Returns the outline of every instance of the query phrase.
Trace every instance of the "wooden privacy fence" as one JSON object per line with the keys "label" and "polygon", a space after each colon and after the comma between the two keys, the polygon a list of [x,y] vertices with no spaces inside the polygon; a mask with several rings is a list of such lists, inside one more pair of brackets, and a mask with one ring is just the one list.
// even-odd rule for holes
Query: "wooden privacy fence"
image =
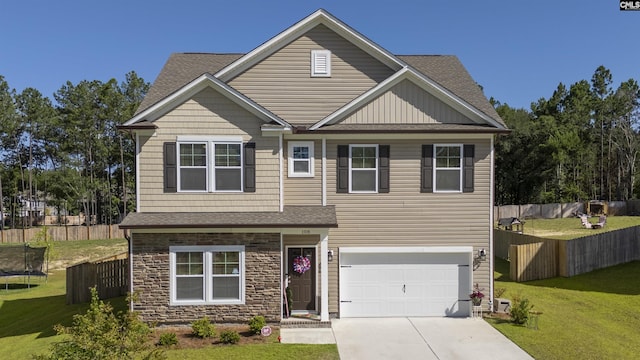
{"label": "wooden privacy fence", "polygon": [[45,240],[43,230],[46,229],[46,240],[53,241],[73,241],[78,240],[101,239],[124,238],[124,232],[120,229],[118,225],[95,225],[91,226],[53,226],[39,227],[24,229],[13,229],[0,231],[0,242],[5,243],[24,243],[32,241],[38,237],[42,240]]}
{"label": "wooden privacy fence", "polygon": [[108,258],[113,260],[103,260],[95,262],[79,264],[66,268],[66,304],[74,304],[86,302],[91,300],[90,288],[96,287],[100,299],[106,299],[126,295],[129,289],[129,263],[126,252],[122,254]]}
{"label": "wooden privacy fence", "polygon": [[510,260],[510,278],[515,281],[526,281],[549,278],[557,276],[570,277],[598,269],[612,266],[640,259],[640,226],[636,226],[570,240],[560,240],[540,238],[529,235],[524,235],[502,230],[494,229],[494,250],[495,256]]}
{"label": "wooden privacy fence", "polygon": [[510,278],[518,282],[542,279],[554,277],[558,275],[558,242],[546,241],[548,242],[542,242],[519,245],[511,245],[509,249],[510,259]]}
{"label": "wooden privacy fence", "polygon": [[564,261],[560,269],[560,276],[569,277],[588,272],[598,269],[612,266],[640,259],[640,226],[618,230],[561,242],[560,253],[562,261]]}

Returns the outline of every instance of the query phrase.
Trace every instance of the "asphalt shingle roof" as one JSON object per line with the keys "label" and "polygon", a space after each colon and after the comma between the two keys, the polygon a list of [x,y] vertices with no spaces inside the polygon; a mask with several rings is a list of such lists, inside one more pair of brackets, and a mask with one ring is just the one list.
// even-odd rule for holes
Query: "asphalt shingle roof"
{"label": "asphalt shingle roof", "polygon": [[[456,56],[446,55],[402,55],[396,57],[405,62],[415,70],[427,76],[492,119],[503,125],[505,124],[489,102],[478,85],[469,74]],[[140,113],[184,86],[193,80],[206,73],[213,74],[240,58],[243,54],[189,53],[174,53],[169,58],[138,108],[136,114]]]}
{"label": "asphalt shingle roof", "polygon": [[232,227],[338,227],[334,206],[285,206],[282,212],[204,212],[182,213],[173,212],[165,213],[146,212],[142,213],[130,213],[118,226],[123,229],[170,228],[209,228]]}

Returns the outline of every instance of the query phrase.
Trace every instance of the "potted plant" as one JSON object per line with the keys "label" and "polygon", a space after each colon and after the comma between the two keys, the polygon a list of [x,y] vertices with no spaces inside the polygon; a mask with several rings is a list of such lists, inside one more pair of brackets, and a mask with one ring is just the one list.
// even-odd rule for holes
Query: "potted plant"
{"label": "potted plant", "polygon": [[485,295],[483,294],[479,288],[478,284],[476,283],[473,290],[471,294],[469,295],[473,305],[476,306],[480,306],[483,299]]}

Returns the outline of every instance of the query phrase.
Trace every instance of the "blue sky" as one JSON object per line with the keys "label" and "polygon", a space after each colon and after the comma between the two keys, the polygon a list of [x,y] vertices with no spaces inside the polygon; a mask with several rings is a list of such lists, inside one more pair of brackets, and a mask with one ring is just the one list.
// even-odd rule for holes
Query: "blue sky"
{"label": "blue sky", "polygon": [[570,84],[583,79],[589,80],[598,66],[603,65],[611,70],[615,85],[630,78],[640,80],[640,11],[620,12],[618,0],[456,1],[431,0],[359,1],[272,0],[268,1],[130,0],[91,1],[85,0],[24,0],[4,2],[0,8],[0,73],[17,92],[32,86],[49,97],[67,81],[122,79],[131,69],[152,83],[171,52],[248,52],[319,8],[324,8],[381,46],[396,54],[456,54],[488,96],[515,107],[529,108],[530,103],[542,97],[549,98],[559,83]]}

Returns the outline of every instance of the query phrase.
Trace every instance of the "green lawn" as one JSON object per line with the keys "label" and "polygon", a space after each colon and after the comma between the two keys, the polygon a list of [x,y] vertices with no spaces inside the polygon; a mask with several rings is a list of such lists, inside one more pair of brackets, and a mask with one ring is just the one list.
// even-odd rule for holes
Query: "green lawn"
{"label": "green lawn", "polygon": [[214,347],[198,349],[173,350],[167,351],[168,359],[184,360],[197,359],[224,359],[245,360],[262,359],[266,360],[271,359],[275,360],[286,359],[307,359],[330,360],[339,359],[337,348],[335,344],[322,345],[288,344],[271,343],[269,344],[260,344],[237,346],[232,345],[219,347]]}
{"label": "green lawn", "polygon": [[[5,290],[4,280],[0,285],[0,359],[31,359],[32,355],[46,352],[50,344],[61,339],[52,328],[56,324],[71,325],[73,315],[87,311],[88,304],[65,305],[65,286],[66,278],[64,270],[55,270],[50,273],[48,281],[38,278],[31,280],[32,286],[29,290],[21,279],[8,279],[9,290]],[[255,345],[212,347],[200,349],[172,350],[167,352],[169,359],[253,359],[257,358],[268,359],[302,358],[309,359],[339,359],[336,345],[303,345],[281,344],[274,341],[274,343]],[[122,239],[117,240],[102,240],[54,242],[53,247],[54,259],[50,268],[64,268],[63,264],[71,264],[98,259],[126,251],[127,243]],[[126,304],[122,297],[109,300],[116,310],[126,310]]]}
{"label": "green lawn", "polygon": [[[551,238],[565,240],[586,236],[602,232],[610,231],[640,225],[640,217],[636,216],[609,216],[606,225],[603,229],[587,229],[581,226],[581,220],[577,218],[543,219],[526,219],[523,230],[525,234],[541,237]],[[589,220],[593,223],[597,222],[596,217]]]}
{"label": "green lawn", "polygon": [[556,278],[520,283],[511,282],[508,278],[508,262],[496,258],[495,275],[495,287],[507,289],[503,297],[510,298],[517,294],[527,298],[534,304],[534,309],[543,313],[539,319],[539,330],[528,329],[500,319],[486,319],[497,329],[537,359],[636,359],[640,353],[640,261],[620,265],[569,278]]}

